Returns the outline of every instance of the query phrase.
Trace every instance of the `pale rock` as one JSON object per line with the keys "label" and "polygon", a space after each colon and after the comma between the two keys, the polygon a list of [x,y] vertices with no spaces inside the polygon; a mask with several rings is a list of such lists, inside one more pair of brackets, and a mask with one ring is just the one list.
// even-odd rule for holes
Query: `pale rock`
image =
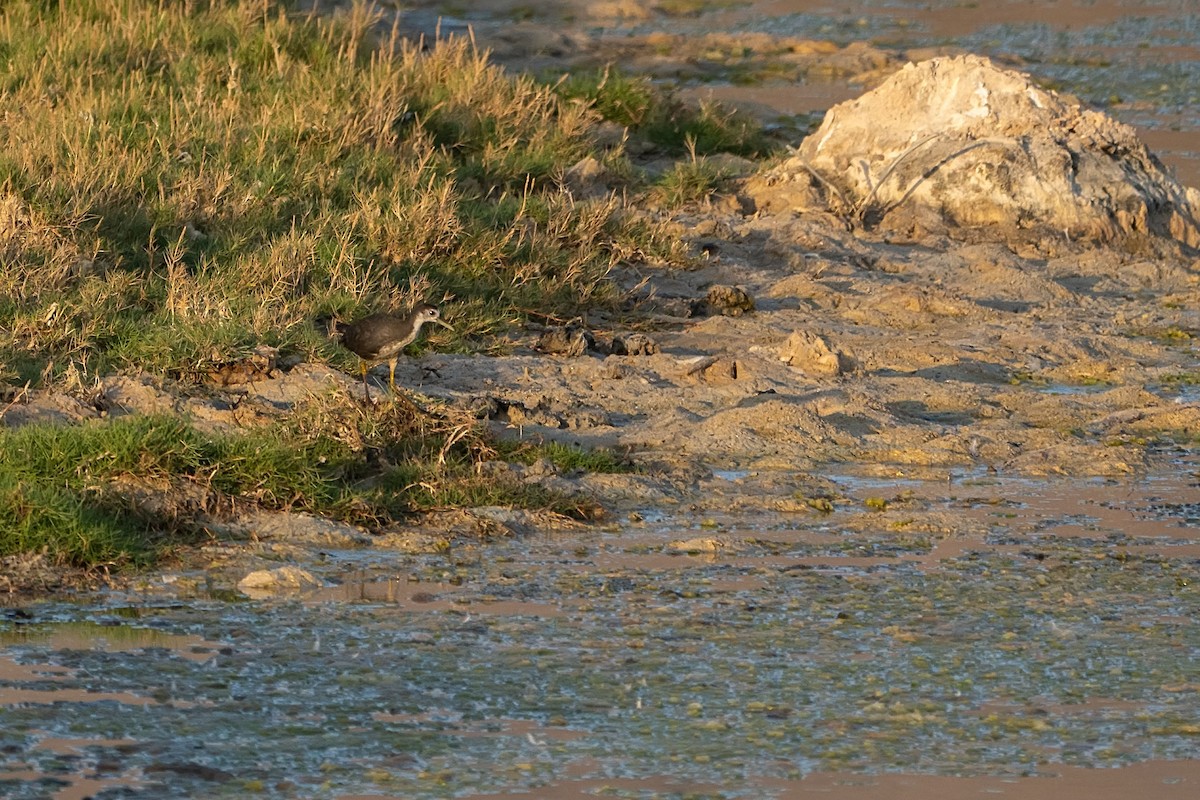
{"label": "pale rock", "polygon": [[246,575],[237,585],[240,591],[252,597],[263,597],[286,592],[300,592],[313,590],[324,587],[323,581],[300,567],[284,566],[268,570],[257,570]]}
{"label": "pale rock", "polygon": [[[804,140],[794,155],[747,188],[761,212],[830,209],[869,226],[916,233],[945,226],[971,229],[988,239],[1007,240],[1032,230],[1069,238],[1102,242],[1134,236],[1177,240],[1191,247],[1200,246],[1200,191],[1179,185],[1139,139],[1133,128],[1037,86],[1028,75],[997,67],[987,58],[968,55],[933,59],[904,67],[875,89],[830,109],[818,130]],[[814,206],[809,198],[814,191],[824,198]]]}
{"label": "pale rock", "polygon": [[847,371],[851,366],[852,360],[848,355],[834,350],[821,336],[805,330],[795,330],[788,338],[780,351],[780,360],[810,376],[817,377],[834,377]]}

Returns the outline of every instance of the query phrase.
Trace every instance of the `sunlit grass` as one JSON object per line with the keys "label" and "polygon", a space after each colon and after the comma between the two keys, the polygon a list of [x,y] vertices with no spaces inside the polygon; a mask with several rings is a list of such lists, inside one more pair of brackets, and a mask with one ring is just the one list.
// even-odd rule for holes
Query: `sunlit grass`
{"label": "sunlit grass", "polygon": [[713,103],[704,103],[693,109],[659,90],[646,78],[628,76],[613,67],[602,70],[577,73],[564,77],[555,84],[556,91],[564,97],[583,99],[605,119],[623,125],[673,154],[692,153],[702,155],[725,152],[746,156],[763,155],[772,149],[759,123],[747,116]]}
{"label": "sunlit grass", "polygon": [[600,448],[596,449],[588,449],[551,441],[536,443],[501,441],[496,446],[501,456],[508,460],[529,465],[539,459],[546,459],[561,472],[569,472],[577,470],[594,473],[620,473],[633,471],[634,467],[628,460],[612,450]]}
{"label": "sunlit grass", "polygon": [[[12,430],[0,428],[0,555],[45,551],[55,562],[78,566],[143,564],[205,534],[211,522],[248,503],[260,508],[304,510],[368,526],[386,525],[413,513],[459,506],[504,505],[544,509],[569,516],[590,517],[596,514],[594,502],[560,495],[537,486],[482,476],[476,466],[497,453],[491,441],[467,420],[432,422],[412,416],[403,404],[351,404],[343,397],[314,402],[288,421],[257,430],[216,434],[203,432],[184,419],[168,416],[131,416],[77,425],[30,425]],[[581,468],[608,469],[611,457],[574,450],[545,450]]]}
{"label": "sunlit grass", "polygon": [[564,315],[617,300],[607,272],[624,257],[671,256],[675,244],[617,211],[616,199],[576,200],[558,188],[564,171],[595,148],[589,133],[602,118],[589,104],[567,101],[549,87],[490,65],[466,40],[439,41],[427,50],[405,40],[378,40],[373,13],[363,4],[332,18],[297,15],[275,1],[156,4],[117,0],[54,4],[15,0],[0,8],[1,95],[5,104],[5,146],[0,152],[0,329],[0,372],[16,383],[61,375],[70,363],[88,375],[133,368],[186,377],[208,364],[234,360],[262,343],[314,358],[333,358],[331,345],[310,323],[315,317],[403,307],[419,299],[441,303],[475,335],[499,331],[532,306]]}

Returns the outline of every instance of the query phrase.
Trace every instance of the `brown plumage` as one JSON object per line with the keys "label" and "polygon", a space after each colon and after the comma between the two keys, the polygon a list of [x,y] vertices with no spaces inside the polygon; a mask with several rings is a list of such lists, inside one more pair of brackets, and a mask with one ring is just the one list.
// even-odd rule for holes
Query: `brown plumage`
{"label": "brown plumage", "polygon": [[360,358],[361,372],[368,399],[369,391],[366,376],[368,368],[386,361],[389,365],[389,387],[395,392],[394,372],[397,360],[403,348],[417,339],[424,323],[432,322],[452,330],[452,326],[441,320],[438,308],[428,304],[419,304],[409,314],[399,318],[383,313],[372,314],[347,326],[342,332],[341,344]]}

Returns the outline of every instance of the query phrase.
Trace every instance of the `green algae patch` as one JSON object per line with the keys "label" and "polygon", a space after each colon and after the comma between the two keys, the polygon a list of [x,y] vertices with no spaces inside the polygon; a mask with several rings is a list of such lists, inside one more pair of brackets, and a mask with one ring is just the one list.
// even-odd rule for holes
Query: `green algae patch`
{"label": "green algae patch", "polygon": [[[809,549],[742,548],[735,559],[661,558],[660,548],[643,548],[647,536],[672,537],[703,520],[683,514],[631,536],[556,536],[503,539],[446,553],[380,555],[379,580],[416,582],[433,598],[331,602],[162,602],[142,594],[136,623],[107,607],[53,606],[33,613],[112,624],[144,626],[209,642],[202,662],[184,660],[143,633],[118,653],[72,648],[17,632],[6,639],[26,664],[53,663],[63,689],[154,698],[128,730],[95,702],[59,702],[52,720],[38,707],[0,702],[0,737],[34,769],[52,768],[38,736],[150,739],[157,748],[96,746],[129,770],[191,759],[209,769],[264,781],[305,783],[331,795],[385,791],[413,798],[510,792],[569,781],[611,782],[615,752],[624,776],[649,780],[664,773],[720,797],[770,796],[746,780],[796,781],[816,771],[1014,776],[1063,767],[1111,768],[1142,761],[1188,759],[1195,749],[1200,698],[1193,679],[1198,601],[1191,529],[1174,524],[1186,509],[1162,503],[1163,485],[1151,485],[1056,510],[1034,510],[1041,491],[1027,488],[1011,516],[991,514],[988,496],[978,505],[987,532],[973,548],[932,562],[895,559],[863,567],[855,549],[832,549],[816,568],[797,569],[789,560]],[[755,542],[796,532],[766,511],[728,521],[731,534]],[[202,770],[170,775],[182,793],[205,793]],[[1164,523],[1135,537],[1121,529],[1132,517]],[[967,516],[973,510],[959,498],[923,501]],[[848,545],[883,540],[869,531],[840,533]],[[1054,528],[1071,521],[1091,526],[1076,535],[1057,535]],[[808,525],[830,535],[830,517],[813,515]],[[877,524],[879,513],[860,504],[854,513]],[[1098,518],[1110,506],[1129,512]]]}

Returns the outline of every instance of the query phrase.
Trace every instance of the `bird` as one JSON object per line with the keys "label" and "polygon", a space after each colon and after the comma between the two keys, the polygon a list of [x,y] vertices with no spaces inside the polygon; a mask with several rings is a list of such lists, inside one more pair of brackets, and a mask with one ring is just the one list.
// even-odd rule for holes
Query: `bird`
{"label": "bird", "polygon": [[350,324],[343,329],[340,340],[342,345],[360,358],[360,369],[368,401],[370,396],[367,374],[368,368],[387,361],[389,368],[389,388],[395,393],[395,368],[399,355],[404,348],[418,338],[423,324],[432,322],[447,328],[453,332],[454,328],[440,318],[440,310],[435,306],[424,303],[416,305],[411,312],[401,318],[384,313],[374,313]]}

